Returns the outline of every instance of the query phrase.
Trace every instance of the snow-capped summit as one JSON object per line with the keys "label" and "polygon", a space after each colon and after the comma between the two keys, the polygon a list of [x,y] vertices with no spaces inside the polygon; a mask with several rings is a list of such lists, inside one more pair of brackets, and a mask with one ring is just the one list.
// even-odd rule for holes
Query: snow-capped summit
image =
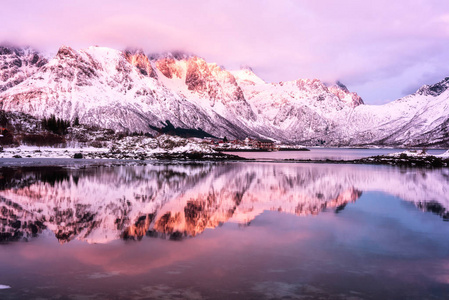
{"label": "snow-capped summit", "polygon": [[255,74],[252,69],[252,68],[248,67],[244,67],[239,70],[234,71],[230,71],[235,77],[237,81],[240,85],[243,84],[248,84],[252,85],[261,84],[265,84],[266,82]]}
{"label": "snow-capped summit", "polygon": [[152,65],[148,57],[144,54],[143,50],[138,49],[132,50],[129,49],[124,51],[124,54],[127,59],[133,66],[137,67],[142,74],[157,79],[157,75],[155,70]]}
{"label": "snow-capped summit", "polygon": [[350,92],[346,86],[339,81],[338,81],[333,85],[329,87],[328,86],[329,91],[334,94],[349,105],[353,107],[355,107],[364,104],[363,100],[358,94],[354,92]]}
{"label": "snow-capped summit", "polygon": [[228,71],[213,63],[208,63],[203,59],[196,56],[191,56],[180,59],[170,58],[163,58],[155,61],[157,70],[164,76],[159,76],[160,82],[165,86],[181,95],[192,102],[206,110],[212,110],[234,123],[244,127],[240,122],[239,118],[243,118],[246,120],[255,120],[256,116],[247,102],[240,87],[237,83],[234,76]]}

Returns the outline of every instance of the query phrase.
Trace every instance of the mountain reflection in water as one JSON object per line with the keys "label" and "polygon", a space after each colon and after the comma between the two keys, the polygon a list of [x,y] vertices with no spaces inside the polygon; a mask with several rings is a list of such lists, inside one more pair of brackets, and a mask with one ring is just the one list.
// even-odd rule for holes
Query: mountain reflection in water
{"label": "mountain reflection in water", "polygon": [[414,203],[417,208],[438,214],[445,220],[449,219],[448,170],[400,169],[382,166],[325,165],[303,164],[257,163],[226,163],[220,164],[207,163],[203,164],[163,164],[143,166],[97,167],[75,170],[55,167],[41,168],[2,168],[0,180],[0,240],[5,241],[23,240],[40,234],[45,230],[53,231],[60,244],[76,239],[92,243],[104,243],[117,239],[140,239],[145,236],[163,237],[177,240],[186,237],[193,237],[201,233],[207,228],[215,228],[226,222],[234,222],[244,225],[249,224],[255,217],[268,210],[298,215],[315,215],[328,208],[340,213],[348,203],[354,202],[366,191],[381,191]]}

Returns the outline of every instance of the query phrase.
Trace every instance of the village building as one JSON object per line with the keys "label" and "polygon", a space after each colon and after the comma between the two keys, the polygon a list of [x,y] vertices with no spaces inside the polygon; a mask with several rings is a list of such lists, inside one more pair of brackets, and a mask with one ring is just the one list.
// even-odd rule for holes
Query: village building
{"label": "village building", "polygon": [[259,140],[259,147],[257,148],[269,151],[274,151],[275,149],[275,145],[274,141],[270,140],[267,140],[263,139],[265,140]]}

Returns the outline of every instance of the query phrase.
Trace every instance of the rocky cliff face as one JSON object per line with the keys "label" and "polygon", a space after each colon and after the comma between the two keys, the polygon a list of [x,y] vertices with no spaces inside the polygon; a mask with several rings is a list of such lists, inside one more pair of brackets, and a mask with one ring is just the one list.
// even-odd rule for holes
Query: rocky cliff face
{"label": "rocky cliff face", "polygon": [[142,50],[125,50],[124,54],[129,63],[136,67],[141,73],[142,75],[151,77],[152,78],[157,79],[157,75],[155,70],[152,65],[148,57],[144,54]]}
{"label": "rocky cliff face", "polygon": [[354,92],[350,92],[345,85],[338,81],[335,85],[328,87],[328,90],[335,95],[341,100],[345,102],[350,106],[354,108],[360,105],[364,104],[363,100],[358,94]]}
{"label": "rocky cliff face", "polygon": [[66,120],[74,120],[77,116],[81,123],[122,131],[136,131],[153,132],[148,125],[159,127],[168,119],[175,127],[201,129],[217,137],[239,138],[252,137],[273,139],[288,143],[335,146],[374,145],[402,146],[419,145],[449,146],[447,109],[449,100],[447,79],[435,85],[422,87],[417,93],[382,106],[364,105],[362,99],[339,82],[331,86],[326,85],[317,79],[300,79],[286,82],[266,83],[249,68],[231,72],[194,55],[174,54],[148,56],[138,50],[121,51],[99,47],[77,50],[63,46],[48,63],[38,53],[28,50],[0,48],[0,61],[4,66],[1,74],[0,109],[23,112],[38,117],[48,117],[51,113]]}
{"label": "rocky cliff face", "polygon": [[[173,58],[163,58],[156,61],[156,65],[158,69],[166,78],[161,78],[161,82],[172,89],[183,95],[189,100],[195,102],[206,109],[211,109],[238,124],[242,120],[247,120],[254,121],[256,116],[247,102],[241,88],[237,83],[235,78],[230,72],[215,64],[207,63],[204,59],[194,56],[185,56],[177,60]],[[172,79],[177,79],[175,83]]]}
{"label": "rocky cliff face", "polygon": [[0,93],[14,86],[19,84],[35,73],[36,73],[38,69],[47,63],[47,59],[45,58],[35,50],[31,48],[24,48],[24,49],[12,47],[0,46]]}

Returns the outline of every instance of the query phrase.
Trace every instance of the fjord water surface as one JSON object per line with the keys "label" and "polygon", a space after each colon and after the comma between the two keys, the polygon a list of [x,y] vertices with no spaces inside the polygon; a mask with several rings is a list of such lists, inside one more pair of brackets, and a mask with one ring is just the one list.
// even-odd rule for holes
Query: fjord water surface
{"label": "fjord water surface", "polygon": [[241,162],[237,163],[157,164],[141,166],[65,168],[55,166],[46,168],[20,167],[0,168],[0,286],[9,288],[0,289],[0,299],[181,299],[447,299],[449,288],[449,174],[448,169],[403,169],[384,166]]}
{"label": "fjord water surface", "polygon": [[[261,152],[225,152],[227,153],[237,155],[248,159],[281,160],[287,159],[306,160],[353,160],[373,156],[382,155],[386,155],[405,151],[405,149],[383,148],[323,148],[313,147],[308,149],[309,151],[283,151]],[[434,155],[443,154],[446,150],[430,149],[425,152]],[[416,150],[421,152],[422,150]]]}

